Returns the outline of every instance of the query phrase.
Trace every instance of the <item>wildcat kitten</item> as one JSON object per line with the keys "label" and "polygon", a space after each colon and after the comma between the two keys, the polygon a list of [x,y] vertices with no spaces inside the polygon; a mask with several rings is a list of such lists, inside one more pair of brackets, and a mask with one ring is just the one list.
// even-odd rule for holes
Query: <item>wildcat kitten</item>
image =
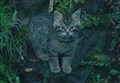
{"label": "wildcat kitten", "polygon": [[[78,40],[81,23],[80,25],[80,11],[78,10],[70,16],[64,16],[60,13],[57,11],[55,11],[53,15],[43,16],[39,16],[33,17],[23,20],[18,20],[14,23],[12,27],[15,29],[18,29],[22,27],[22,26],[27,24],[28,26],[28,36],[34,51],[37,57],[43,60],[49,61],[50,69],[53,73],[57,73],[61,71],[62,68],[62,71],[68,74],[72,71],[71,65],[73,57],[74,55],[75,57],[75,51],[77,47],[77,42],[79,42]],[[60,62],[58,57],[61,57],[62,59],[62,65],[60,69]]]}

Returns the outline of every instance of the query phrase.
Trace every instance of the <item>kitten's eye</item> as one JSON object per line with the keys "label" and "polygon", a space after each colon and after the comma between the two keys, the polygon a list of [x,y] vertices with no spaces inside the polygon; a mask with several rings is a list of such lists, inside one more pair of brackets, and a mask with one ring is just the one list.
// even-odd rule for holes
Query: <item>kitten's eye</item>
{"label": "kitten's eye", "polygon": [[61,32],[61,31],[65,31],[65,27],[61,26],[57,26],[56,29],[56,31]]}
{"label": "kitten's eye", "polygon": [[77,26],[73,26],[69,29],[72,31],[77,31],[78,29],[78,27]]}
{"label": "kitten's eye", "polygon": [[61,31],[64,31],[66,29],[64,28],[66,27],[62,26],[60,27],[59,27]]}

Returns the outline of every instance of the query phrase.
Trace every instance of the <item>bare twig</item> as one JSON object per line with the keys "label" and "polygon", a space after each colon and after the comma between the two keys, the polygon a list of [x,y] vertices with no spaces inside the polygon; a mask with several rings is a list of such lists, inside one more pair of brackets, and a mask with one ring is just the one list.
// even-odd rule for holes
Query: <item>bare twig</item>
{"label": "bare twig", "polygon": [[49,13],[53,11],[54,1],[55,0],[50,0],[49,7]]}

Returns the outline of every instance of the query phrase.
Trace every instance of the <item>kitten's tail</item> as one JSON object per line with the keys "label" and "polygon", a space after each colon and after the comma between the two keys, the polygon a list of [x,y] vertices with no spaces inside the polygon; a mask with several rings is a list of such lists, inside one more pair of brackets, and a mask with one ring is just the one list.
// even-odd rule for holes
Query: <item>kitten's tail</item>
{"label": "kitten's tail", "polygon": [[29,23],[29,19],[27,18],[23,19],[16,19],[12,25],[12,28],[16,28],[17,30],[21,29],[21,28]]}
{"label": "kitten's tail", "polygon": [[16,19],[13,23],[10,29],[13,36],[13,34],[14,34],[22,28],[24,28],[22,27],[29,24],[29,18],[25,18],[23,19]]}

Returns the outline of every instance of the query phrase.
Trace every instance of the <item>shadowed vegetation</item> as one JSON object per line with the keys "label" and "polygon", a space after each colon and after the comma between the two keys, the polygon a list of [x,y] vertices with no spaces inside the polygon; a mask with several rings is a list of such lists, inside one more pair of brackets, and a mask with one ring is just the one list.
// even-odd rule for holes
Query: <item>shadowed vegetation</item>
{"label": "shadowed vegetation", "polygon": [[[78,70],[80,70],[86,68],[90,70],[90,73],[85,83],[120,83],[120,67],[119,69],[120,63],[120,16],[120,1],[118,0],[53,0],[52,2],[50,6],[49,5],[49,10],[47,9],[48,12],[52,12],[55,10],[57,10],[63,13],[64,12],[73,12],[80,8],[81,12],[81,22],[84,26],[83,30],[86,29],[91,29],[95,30],[98,29],[102,31],[107,31],[107,30],[112,32],[112,39],[110,43],[111,43],[108,47],[109,53],[104,54],[99,48],[92,49],[92,50],[87,53],[84,60],[79,63],[79,67]],[[20,16],[22,12],[24,13],[25,11],[20,12],[17,14],[15,13],[15,9],[12,4],[9,0],[1,0],[0,3],[0,83],[20,83],[20,79],[17,73],[16,72],[17,70],[13,67],[15,63],[20,62],[21,58],[24,62],[24,57],[23,59],[24,54],[21,53],[21,45],[24,44],[24,40],[26,39],[24,36],[25,31],[23,30],[22,30],[14,36],[11,35],[10,31],[10,27],[13,22],[13,21],[15,18]],[[48,72],[45,76],[46,78],[41,82],[39,83],[49,83],[48,81],[50,77]]]}

